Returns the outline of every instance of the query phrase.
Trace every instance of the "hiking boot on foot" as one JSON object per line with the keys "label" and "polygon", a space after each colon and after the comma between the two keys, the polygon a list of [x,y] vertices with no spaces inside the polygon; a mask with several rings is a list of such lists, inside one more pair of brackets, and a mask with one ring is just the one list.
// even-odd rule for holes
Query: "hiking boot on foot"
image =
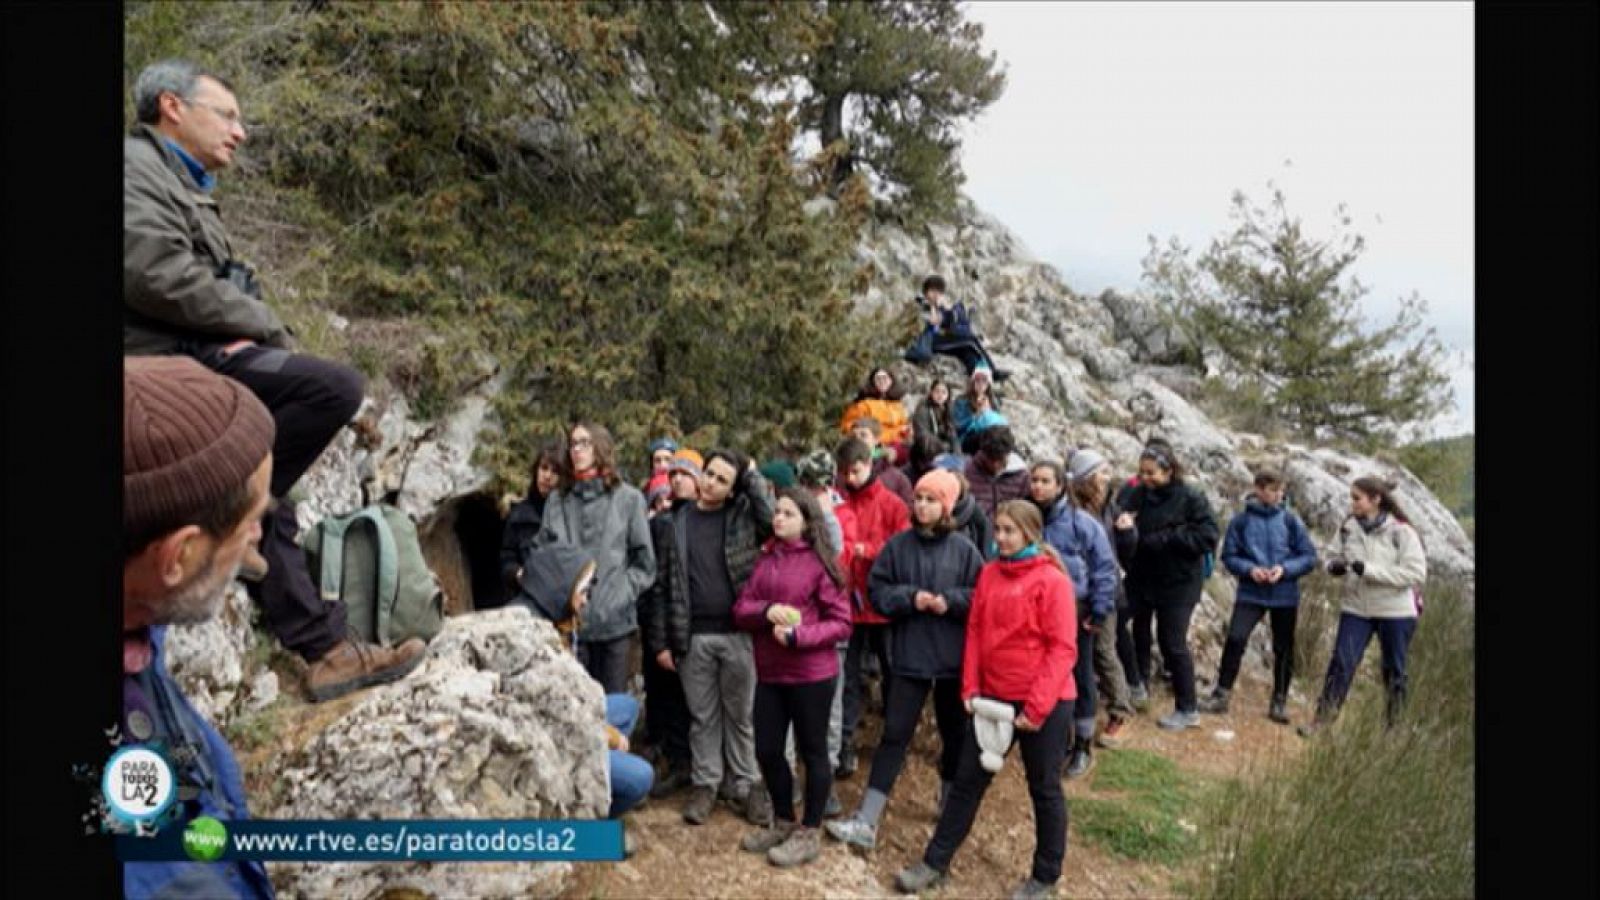
{"label": "hiking boot on foot", "polygon": [[654,785],[648,795],[654,798],[663,798],[671,795],[691,785],[692,781],[689,766],[670,766],[665,773]]}
{"label": "hiking boot on foot", "polygon": [[1076,779],[1088,773],[1093,767],[1094,763],[1093,756],[1086,742],[1080,741],[1072,752],[1065,770],[1065,777],[1069,779]]}
{"label": "hiking boot on foot", "polygon": [[1142,713],[1147,711],[1149,703],[1149,692],[1145,685],[1141,684],[1139,685],[1130,687],[1130,701],[1136,710]]}
{"label": "hiking boot on foot", "polygon": [[1039,898],[1051,898],[1055,896],[1055,890],[1054,885],[1040,882],[1031,877],[1019,885],[1010,895],[1011,900],[1039,900]]}
{"label": "hiking boot on foot", "polygon": [[761,784],[751,786],[746,800],[744,812],[746,819],[752,824],[763,827],[772,825],[774,817],[774,811],[770,796],[765,786]]}
{"label": "hiking boot on foot", "polygon": [[748,834],[741,840],[741,848],[745,851],[753,853],[765,853],[785,842],[796,829],[798,825],[791,821],[778,821],[769,826]]}
{"label": "hiking boot on foot", "polygon": [[683,810],[682,814],[685,821],[693,825],[703,824],[710,816],[716,801],[716,792],[714,788],[707,786],[694,786],[690,797]]}
{"label": "hiking boot on foot", "polygon": [[1198,727],[1200,723],[1199,712],[1189,712],[1175,711],[1158,720],[1157,725],[1164,730],[1175,731]]}
{"label": "hiking boot on foot", "polygon": [[1290,720],[1286,708],[1286,698],[1282,695],[1274,695],[1271,700],[1268,713],[1268,718],[1275,722],[1282,724],[1288,724]]}
{"label": "hiking boot on foot", "polygon": [[895,880],[896,888],[903,893],[917,893],[935,886],[944,880],[945,874],[933,868],[923,861],[919,860],[898,873]]}
{"label": "hiking boot on foot", "polygon": [[829,835],[842,843],[865,850],[874,850],[876,845],[876,827],[862,819],[853,816],[848,818],[825,823],[825,827]]}
{"label": "hiking boot on foot", "polygon": [[830,790],[826,800],[823,814],[825,818],[833,818],[842,815],[842,805],[838,797],[836,790],[830,787]]}
{"label": "hiking boot on foot", "polygon": [[1123,745],[1127,729],[1127,720],[1119,716],[1113,715],[1108,718],[1106,726],[1096,734],[1095,743],[1106,748],[1116,748]]}
{"label": "hiking boot on foot", "polygon": [[306,678],[307,688],[314,702],[326,701],[365,687],[393,682],[407,675],[419,665],[426,654],[426,643],[419,638],[412,638],[395,647],[389,648],[352,639],[348,639],[336,645],[321,658],[310,665]]}
{"label": "hiking boot on foot", "polygon": [[783,868],[798,866],[815,860],[820,855],[820,841],[819,830],[815,828],[799,827],[793,829],[786,840],[767,851],[767,858],[772,865]]}
{"label": "hiking boot on foot", "polygon": [[841,748],[838,764],[834,773],[836,778],[846,779],[851,777],[856,772],[858,764],[857,754],[853,745],[847,741]]}
{"label": "hiking boot on foot", "polygon": [[1198,707],[1201,712],[1216,714],[1227,714],[1229,710],[1231,690],[1227,688],[1216,687],[1210,695],[1200,700]]}

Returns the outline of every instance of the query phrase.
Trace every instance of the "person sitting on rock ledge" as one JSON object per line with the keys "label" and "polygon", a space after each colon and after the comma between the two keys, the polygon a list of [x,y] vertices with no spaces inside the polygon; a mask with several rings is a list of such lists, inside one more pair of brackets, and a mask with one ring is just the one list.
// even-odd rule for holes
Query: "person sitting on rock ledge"
{"label": "person sitting on rock ledge", "polygon": [[903,462],[902,454],[910,437],[910,423],[903,401],[904,389],[888,370],[880,367],[872,370],[865,384],[841,416],[839,430],[842,435],[851,435],[859,419],[870,418],[876,420],[880,429],[878,439],[885,451],[891,453],[897,462]]}
{"label": "person sitting on rock ledge", "polygon": [[935,354],[952,356],[961,362],[969,376],[982,364],[993,370],[995,380],[1001,382],[1009,378],[1009,372],[997,368],[978,337],[972,330],[970,318],[963,302],[949,300],[942,276],[932,275],[924,280],[921,294],[915,298],[925,325],[915,343],[905,351],[904,358],[909,362],[924,364]]}
{"label": "person sitting on rock ledge", "polygon": [[1008,424],[1008,420],[999,410],[999,401],[993,391],[993,373],[987,365],[980,363],[971,375],[968,390],[954,400],[952,415],[962,453],[969,454],[974,452],[979,436],[988,429]]}

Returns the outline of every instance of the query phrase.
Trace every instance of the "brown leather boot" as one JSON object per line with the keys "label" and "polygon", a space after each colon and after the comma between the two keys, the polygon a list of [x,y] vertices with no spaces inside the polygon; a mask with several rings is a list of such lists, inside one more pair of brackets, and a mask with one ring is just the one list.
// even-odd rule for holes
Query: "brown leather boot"
{"label": "brown leather boot", "polygon": [[427,644],[419,638],[412,638],[395,647],[389,648],[352,639],[341,642],[312,664],[307,674],[307,687],[314,701],[326,701],[364,687],[392,682],[410,673],[424,659]]}

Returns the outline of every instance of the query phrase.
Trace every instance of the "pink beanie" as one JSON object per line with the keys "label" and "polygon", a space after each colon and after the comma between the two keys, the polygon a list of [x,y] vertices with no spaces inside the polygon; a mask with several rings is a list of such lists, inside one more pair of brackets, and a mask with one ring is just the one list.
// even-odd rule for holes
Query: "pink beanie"
{"label": "pink beanie", "polygon": [[950,516],[961,492],[961,486],[957,477],[947,470],[936,468],[923,475],[916,484],[915,490],[933,495],[939,499],[945,516]]}

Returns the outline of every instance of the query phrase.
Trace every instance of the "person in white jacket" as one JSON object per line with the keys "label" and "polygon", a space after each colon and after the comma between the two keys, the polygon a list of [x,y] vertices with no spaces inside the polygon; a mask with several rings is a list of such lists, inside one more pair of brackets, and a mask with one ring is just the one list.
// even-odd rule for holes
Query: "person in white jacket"
{"label": "person in white jacket", "polygon": [[1407,522],[1393,495],[1395,484],[1370,477],[1354,480],[1351,490],[1351,515],[1341,524],[1334,551],[1326,566],[1328,573],[1341,581],[1341,613],[1333,652],[1313,722],[1300,728],[1302,736],[1310,736],[1334,720],[1374,632],[1379,639],[1382,657],[1382,674],[1387,692],[1386,721],[1392,726],[1405,698],[1407,653],[1420,610],[1417,595],[1426,579],[1427,567],[1423,546],[1415,529]]}

